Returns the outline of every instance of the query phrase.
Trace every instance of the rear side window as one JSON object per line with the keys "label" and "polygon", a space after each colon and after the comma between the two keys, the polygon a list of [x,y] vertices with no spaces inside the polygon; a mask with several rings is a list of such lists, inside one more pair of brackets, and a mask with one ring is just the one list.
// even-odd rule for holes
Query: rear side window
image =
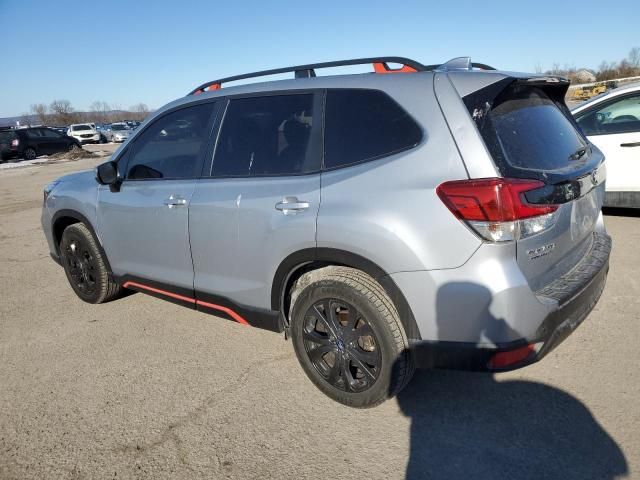
{"label": "rear side window", "polygon": [[132,180],[155,179],[171,179],[192,178],[197,176],[201,173],[203,152],[209,137],[209,132],[208,128],[214,107],[214,103],[207,103],[176,110],[159,118],[146,129],[136,140],[127,167],[126,178]]}
{"label": "rear side window", "polygon": [[53,130],[49,129],[42,129],[41,132],[44,137],[49,138],[60,138],[61,136],[59,133]]}
{"label": "rear side window", "polygon": [[422,130],[409,114],[385,93],[373,90],[328,90],[326,101],[325,126],[325,155],[324,164],[325,168],[333,168],[352,164],[392,154],[417,145],[422,139]]}
{"label": "rear side window", "polygon": [[571,165],[571,162],[586,154],[585,150],[586,144],[574,125],[552,99],[540,88],[512,87],[499,95],[480,129],[486,143],[494,158],[504,161],[513,168],[542,171],[551,171],[560,170]]}
{"label": "rear side window", "polygon": [[233,99],[229,102],[220,131],[212,169],[212,176],[234,176],[238,177],[301,174],[320,170],[320,143],[316,118],[315,94],[295,94]]}
{"label": "rear side window", "polygon": [[39,129],[29,129],[25,131],[28,137],[34,139],[41,138],[44,136],[41,130]]}

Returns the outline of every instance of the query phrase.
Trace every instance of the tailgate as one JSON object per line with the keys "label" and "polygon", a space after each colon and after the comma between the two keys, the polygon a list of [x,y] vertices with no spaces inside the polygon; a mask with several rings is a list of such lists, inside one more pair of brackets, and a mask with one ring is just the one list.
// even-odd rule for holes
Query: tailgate
{"label": "tailgate", "polygon": [[513,79],[475,92],[463,98],[501,175],[506,178],[541,180],[545,186],[524,194],[528,203],[542,205],[558,205],[557,209],[539,231],[531,231],[517,239],[516,247],[518,264],[533,290],[538,290],[571,270],[591,247],[604,198],[606,173],[603,154],[582,135],[563,100],[569,83],[564,79],[543,77]]}

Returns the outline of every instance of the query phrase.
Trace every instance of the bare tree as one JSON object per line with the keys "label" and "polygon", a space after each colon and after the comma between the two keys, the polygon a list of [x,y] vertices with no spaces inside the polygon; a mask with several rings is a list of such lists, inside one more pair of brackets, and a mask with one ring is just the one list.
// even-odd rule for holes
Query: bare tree
{"label": "bare tree", "polygon": [[90,109],[92,114],[90,119],[95,122],[102,123],[107,123],[109,120],[109,116],[110,108],[109,104],[103,101],[96,101],[91,104]]}
{"label": "bare tree", "polygon": [[30,114],[26,112],[23,112],[20,117],[19,122],[19,126],[25,127],[29,127],[32,123],[32,119]]}
{"label": "bare tree", "polygon": [[131,112],[133,112],[135,118],[132,119],[136,120],[141,121],[145,119],[149,112],[149,110],[148,106],[144,103],[139,103],[129,108]]}
{"label": "bare tree", "polygon": [[538,61],[535,65],[534,68],[535,73],[539,74],[543,73],[543,67],[542,63]]}
{"label": "bare tree", "polygon": [[53,116],[54,122],[60,125],[68,125],[74,122],[76,115],[74,114],[74,110],[71,104],[68,100],[54,100],[50,105],[50,110]]}
{"label": "bare tree", "polygon": [[33,104],[30,107],[31,114],[36,118],[37,122],[41,125],[45,125],[48,123],[47,106],[41,103]]}
{"label": "bare tree", "polygon": [[630,50],[630,51],[628,55],[628,62],[631,67],[635,69],[640,69],[640,47],[635,47]]}

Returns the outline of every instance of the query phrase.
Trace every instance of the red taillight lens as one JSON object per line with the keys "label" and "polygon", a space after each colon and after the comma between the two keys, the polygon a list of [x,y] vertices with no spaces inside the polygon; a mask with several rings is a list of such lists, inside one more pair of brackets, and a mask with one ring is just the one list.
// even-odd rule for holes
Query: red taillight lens
{"label": "red taillight lens", "polygon": [[488,178],[486,179],[453,181],[443,183],[437,187],[437,194],[445,204],[459,219],[469,221],[508,222],[533,217],[557,211],[558,205],[535,205],[527,203],[524,197],[524,193],[544,186],[543,181],[531,180],[496,178]]}

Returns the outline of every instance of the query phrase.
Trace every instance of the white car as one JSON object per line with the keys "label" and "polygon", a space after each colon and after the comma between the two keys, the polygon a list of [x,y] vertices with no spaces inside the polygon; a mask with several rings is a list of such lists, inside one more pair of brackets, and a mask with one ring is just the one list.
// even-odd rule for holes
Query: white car
{"label": "white car", "polygon": [[633,83],[610,91],[593,98],[572,110],[573,114],[582,130],[589,140],[603,152],[606,158],[607,172],[605,206],[640,208],[640,83]]}
{"label": "white car", "polygon": [[90,143],[100,143],[100,135],[96,128],[95,124],[86,123],[84,124],[72,124],[67,131],[67,135],[72,137],[78,140],[81,144]]}

